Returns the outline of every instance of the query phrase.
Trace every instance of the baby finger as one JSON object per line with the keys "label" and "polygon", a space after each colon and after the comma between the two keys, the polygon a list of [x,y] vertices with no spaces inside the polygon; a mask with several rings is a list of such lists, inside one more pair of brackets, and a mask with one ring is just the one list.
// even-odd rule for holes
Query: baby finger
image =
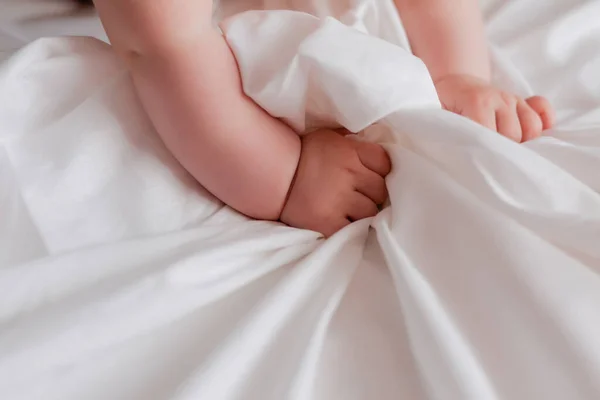
{"label": "baby finger", "polygon": [[530,140],[538,138],[541,134],[543,126],[542,125],[542,121],[540,117],[525,101],[519,100],[517,107],[517,111],[522,131],[522,142],[526,142]]}

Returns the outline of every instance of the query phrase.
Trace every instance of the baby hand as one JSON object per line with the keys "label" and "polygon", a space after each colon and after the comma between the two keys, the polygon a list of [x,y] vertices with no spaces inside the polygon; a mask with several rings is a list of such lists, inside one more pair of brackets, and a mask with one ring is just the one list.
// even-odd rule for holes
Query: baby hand
{"label": "baby hand", "polygon": [[390,160],[385,150],[379,145],[351,140],[338,132],[330,130],[319,130],[302,137],[302,149],[296,176],[280,218],[282,222],[294,227],[313,230],[329,236],[354,221],[374,216],[378,213],[378,206],[386,200],[387,194],[384,177],[392,170]]}
{"label": "baby hand", "polygon": [[554,112],[550,104],[545,98],[537,96],[524,100],[512,94],[504,92],[481,79],[467,75],[449,75],[436,81],[435,85],[442,105],[447,110],[464,116],[517,142],[524,142],[539,137],[542,131],[551,128],[554,123]]}

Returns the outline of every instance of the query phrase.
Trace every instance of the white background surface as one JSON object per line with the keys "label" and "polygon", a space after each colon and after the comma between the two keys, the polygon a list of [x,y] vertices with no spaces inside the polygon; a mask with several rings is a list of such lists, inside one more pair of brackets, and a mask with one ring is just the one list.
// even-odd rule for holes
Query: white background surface
{"label": "white background surface", "polygon": [[70,1],[56,0],[0,0],[0,59],[7,57],[10,53],[26,44],[39,38],[51,36],[74,35],[91,36],[103,40],[107,40],[106,36],[102,27],[94,12],[88,9],[81,9],[74,7]]}

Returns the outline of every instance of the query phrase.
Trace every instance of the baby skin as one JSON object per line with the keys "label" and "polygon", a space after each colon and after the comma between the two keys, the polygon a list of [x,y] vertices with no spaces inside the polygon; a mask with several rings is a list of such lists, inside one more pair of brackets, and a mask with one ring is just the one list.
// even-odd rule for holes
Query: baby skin
{"label": "baby skin", "polygon": [[[330,236],[354,221],[374,216],[387,196],[384,177],[391,171],[390,159],[381,146],[348,139],[346,131],[323,129],[301,137],[284,123],[270,116],[243,93],[237,64],[225,40],[211,25],[212,0],[95,0],[96,7],[113,46],[129,68],[139,98],[165,144],[187,171],[215,196],[233,208],[255,219],[281,221],[293,227],[308,229]],[[482,19],[477,0],[395,0],[415,54],[422,59],[430,71],[443,106],[518,142],[534,139],[553,124],[553,110],[545,99],[538,97],[523,100],[490,84],[490,66]]]}
{"label": "baby skin", "polygon": [[415,55],[421,58],[427,66],[435,84],[439,98],[444,108],[469,118],[517,142],[523,142],[539,137],[542,131],[551,128],[554,122],[554,112],[548,101],[542,97],[536,96],[524,100],[511,93],[504,92],[490,83],[490,61],[482,17],[478,0],[394,0],[404,25]]}

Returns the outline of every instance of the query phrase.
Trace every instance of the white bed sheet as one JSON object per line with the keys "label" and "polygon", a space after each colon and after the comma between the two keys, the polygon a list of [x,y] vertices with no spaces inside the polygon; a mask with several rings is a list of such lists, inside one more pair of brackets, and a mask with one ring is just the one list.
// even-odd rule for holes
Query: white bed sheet
{"label": "white bed sheet", "polygon": [[29,46],[0,66],[0,398],[13,399],[453,399],[596,399],[600,397],[600,194],[600,51],[600,1],[542,0],[486,1],[487,28],[494,47],[496,80],[521,95],[546,94],[559,109],[559,125],[543,139],[519,146],[460,117],[441,110],[424,66],[402,48],[358,32],[363,30],[405,46],[401,25],[388,2],[356,0],[337,10],[313,8],[312,12],[334,14],[356,30],[333,20],[286,12],[252,13],[232,18],[223,28],[240,64],[247,93],[273,114],[286,119],[298,129],[326,120],[359,131],[379,121],[361,137],[386,143],[395,164],[388,181],[392,205],[374,219],[357,223],[325,242],[313,233],[246,219],[226,207],[193,182],[162,146],[133,94],[129,78],[106,44],[89,39],[44,39]]}

